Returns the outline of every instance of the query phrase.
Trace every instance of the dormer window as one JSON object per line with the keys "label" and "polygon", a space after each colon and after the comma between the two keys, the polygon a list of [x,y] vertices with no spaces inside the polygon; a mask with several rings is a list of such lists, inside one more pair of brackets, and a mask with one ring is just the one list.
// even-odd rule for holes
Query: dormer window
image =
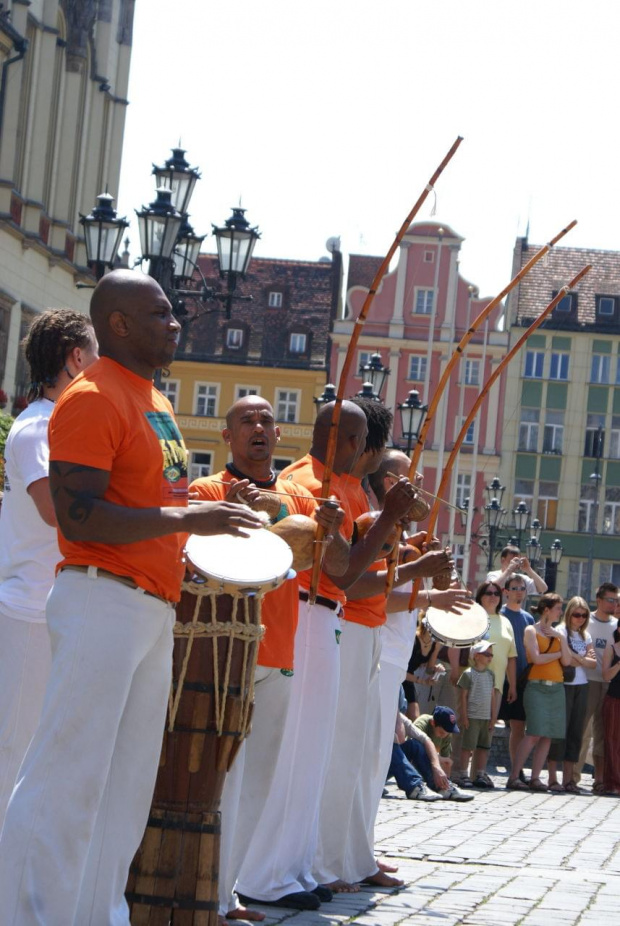
{"label": "dormer window", "polygon": [[616,297],[600,295],[596,297],[596,309],[597,317],[604,321],[613,321],[616,315],[617,303]]}
{"label": "dormer window", "polygon": [[279,308],[282,306],[283,296],[282,292],[276,291],[270,291],[268,297],[268,306],[271,308]]}
{"label": "dormer window", "polygon": [[307,346],[307,335],[304,333],[291,333],[289,337],[289,352],[297,354],[302,354],[306,352]]}
{"label": "dormer window", "polygon": [[229,328],[226,332],[226,346],[228,349],[237,350],[242,348],[243,344],[243,329]]}
{"label": "dormer window", "polygon": [[[554,310],[554,315],[570,316],[569,315],[575,316],[577,311],[577,306],[578,302],[576,293],[570,293],[565,294]],[[552,298],[556,297],[559,291],[555,290],[552,293]]]}

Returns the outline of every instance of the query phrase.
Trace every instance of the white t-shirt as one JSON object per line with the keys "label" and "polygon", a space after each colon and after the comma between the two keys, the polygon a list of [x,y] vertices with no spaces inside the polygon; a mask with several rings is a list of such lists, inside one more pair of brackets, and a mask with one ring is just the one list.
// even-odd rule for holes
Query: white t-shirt
{"label": "white t-shirt", "polygon": [[[381,645],[381,652],[380,661],[394,665],[402,669],[404,678],[412,652],[417,624],[417,608],[410,612],[406,610],[397,612],[387,613],[386,621],[381,627],[380,633]],[[398,590],[411,593],[412,581]]]}
{"label": "white t-shirt", "polygon": [[49,475],[48,423],[55,404],[48,399],[37,399],[22,412],[11,427],[5,446],[5,477],[4,494],[0,516],[0,607],[5,606],[14,618],[43,623],[46,600],[54,580],[55,565],[60,561],[56,529],[43,521],[27,489],[33,483]]}
{"label": "white t-shirt", "polygon": [[[524,578],[527,595],[531,595],[536,594],[536,587],[533,579],[526,575],[523,575]],[[499,569],[488,573],[486,579],[487,582],[497,582],[498,577],[502,574],[503,570]],[[522,575],[522,573],[518,574]]]}
{"label": "white t-shirt", "polygon": [[595,613],[591,613],[589,625],[589,630],[595,650],[597,661],[597,668],[585,670],[586,674],[588,680],[602,682],[602,657],[607,644],[613,640],[613,634],[618,625],[617,619],[612,617],[609,621],[601,621],[595,617]]}
{"label": "white t-shirt", "polygon": [[[576,631],[572,631],[570,635],[570,646],[579,656],[586,656],[587,647],[592,644],[592,638],[589,632],[585,631],[584,635],[585,639]],[[582,685],[587,683],[586,669],[581,666],[575,666],[575,679],[571,682],[565,682],[565,684],[572,685]],[[556,629],[566,637],[567,633],[565,625],[559,625]]]}

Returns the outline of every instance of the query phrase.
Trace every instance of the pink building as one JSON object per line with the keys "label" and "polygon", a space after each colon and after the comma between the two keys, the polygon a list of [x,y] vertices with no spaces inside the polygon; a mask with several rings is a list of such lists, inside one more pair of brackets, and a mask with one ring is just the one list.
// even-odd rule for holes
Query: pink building
{"label": "pink building", "polygon": [[[422,403],[428,404],[449,358],[463,334],[492,297],[480,298],[477,288],[461,277],[457,266],[462,238],[446,226],[428,222],[411,225],[401,245],[396,268],[386,275],[373,303],[359,343],[354,372],[344,394],[353,396],[361,389],[363,378],[358,371],[374,352],[380,352],[383,364],[391,370],[381,397],[389,408],[395,410],[394,443],[407,450],[408,436],[403,434],[397,404],[406,401],[410,390],[418,389]],[[433,492],[463,421],[493,370],[507,350],[507,335],[502,326],[504,308],[500,304],[474,336],[455,369],[440,402],[422,459],[426,488]],[[483,488],[499,472],[505,385],[502,377],[490,392],[468,433],[452,473],[450,491],[445,499],[458,506],[469,496],[480,512],[485,503]],[[331,370],[331,379],[337,383],[353,327],[381,258],[351,254],[347,281],[345,317],[334,324]],[[437,532],[444,541],[453,543],[471,582],[484,575],[484,555],[480,549],[472,546],[471,563],[465,547],[465,531],[458,513],[444,505]]]}

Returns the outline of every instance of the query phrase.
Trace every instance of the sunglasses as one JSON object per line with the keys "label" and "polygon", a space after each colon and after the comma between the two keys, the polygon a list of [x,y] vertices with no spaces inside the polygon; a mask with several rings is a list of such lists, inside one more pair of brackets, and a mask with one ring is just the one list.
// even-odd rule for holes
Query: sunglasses
{"label": "sunglasses", "polygon": [[616,598],[604,598],[602,600],[608,603],[618,604],[618,599]]}
{"label": "sunglasses", "polygon": [[501,596],[501,592],[497,591],[488,591],[488,590],[483,592],[483,595],[490,596],[499,597]]}
{"label": "sunglasses", "polygon": [[573,612],[571,616],[572,618],[585,619],[589,617],[589,614],[581,612]]}
{"label": "sunglasses", "polygon": [[525,591],[526,587],[522,585],[523,586],[512,586],[507,589],[507,591]]}

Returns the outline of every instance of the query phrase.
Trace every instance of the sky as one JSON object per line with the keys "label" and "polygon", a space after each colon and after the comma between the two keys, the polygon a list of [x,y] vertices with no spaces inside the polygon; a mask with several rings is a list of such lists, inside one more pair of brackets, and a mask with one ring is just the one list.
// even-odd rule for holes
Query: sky
{"label": "sky", "polygon": [[[566,246],[620,249],[618,164],[619,136],[617,105],[620,5],[605,0],[429,0],[196,0],[137,0],[127,117],[117,210],[128,217],[155,197],[151,165],[163,163],[179,140],[202,175],[190,206],[192,225],[201,234],[224,222],[241,199],[248,220],[262,231],[254,255],[315,260],[326,255],[325,241],[339,235],[343,253],[384,255],[406,215],[458,134],[465,140],[437,184],[436,219],[463,236],[460,273],[491,297],[509,281],[515,238],[528,230],[531,243],[543,244],[575,217],[579,226],[564,239]],[[130,231],[132,258],[140,251],[135,224]],[[431,219],[432,194],[417,219]],[[203,250],[214,251],[214,238],[207,237]]]}

